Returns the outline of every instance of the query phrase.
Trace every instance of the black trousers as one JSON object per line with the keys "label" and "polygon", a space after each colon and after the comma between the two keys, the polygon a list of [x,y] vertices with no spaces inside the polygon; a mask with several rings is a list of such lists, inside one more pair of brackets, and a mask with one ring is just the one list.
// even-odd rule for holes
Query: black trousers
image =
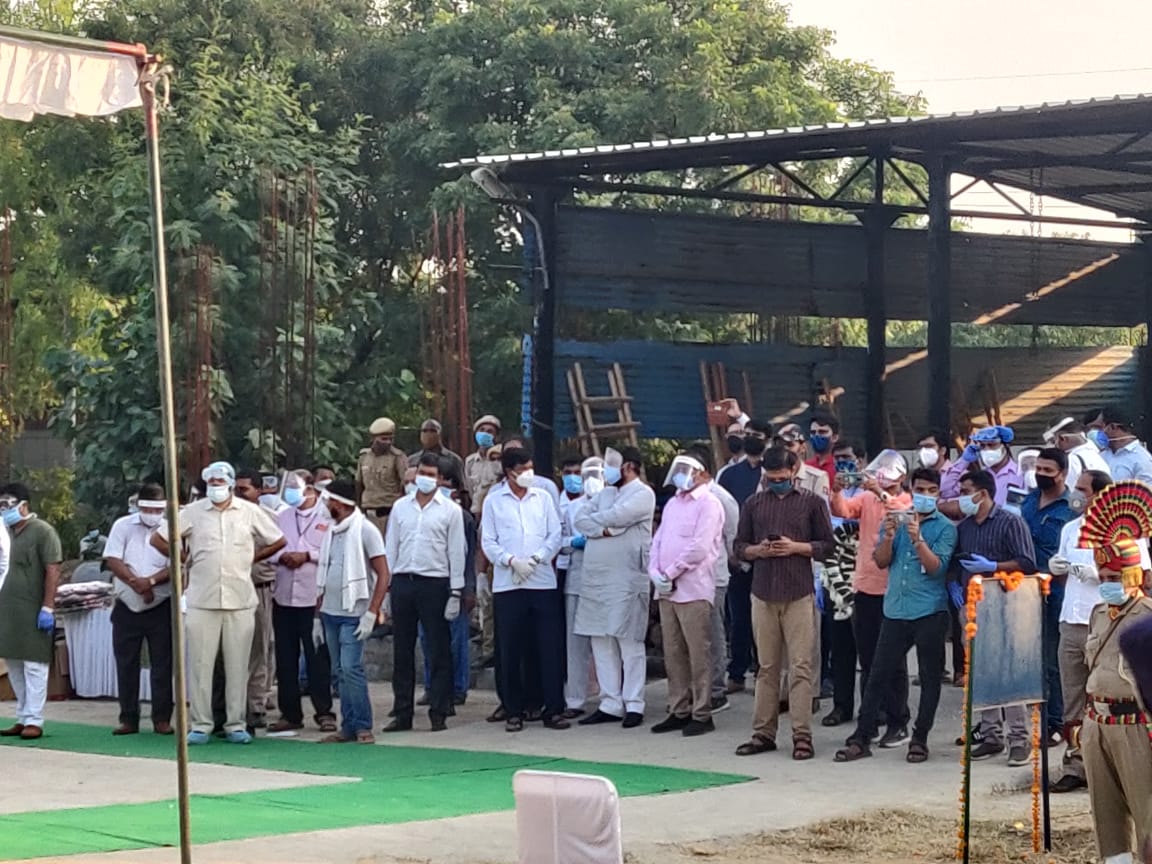
{"label": "black trousers", "polygon": [[316,649],[313,634],[316,612],[315,607],[289,607],[273,604],[273,621],[278,691],[278,706],[284,719],[292,723],[303,723],[303,713],[300,689],[299,665],[302,652],[309,686],[309,692],[317,723],[323,718],[334,717],[331,684],[331,663],[326,644]]}
{"label": "black trousers", "polygon": [[[857,728],[852,739],[866,747],[878,730],[878,714],[894,692],[900,689],[899,679],[903,675],[906,699],[906,656],[911,647],[916,648],[921,687],[919,706],[912,734],[912,739],[925,745],[933,725],[941,694],[945,650],[950,624],[949,612],[942,611],[923,618],[912,620],[883,619],[872,665],[872,673],[865,688]],[[895,728],[906,726],[906,720]]]}
{"label": "black trousers", "polygon": [[832,620],[829,627],[831,644],[830,653],[831,674],[833,685],[833,707],[849,720],[854,716],[856,701],[855,697],[856,685],[857,653],[853,624],[853,618],[840,621]]}
{"label": "black trousers", "polygon": [[[563,690],[564,674],[564,630],[555,626],[562,598],[556,590],[515,589],[494,594],[495,622],[497,637],[499,691],[508,717],[519,717],[543,705],[545,716],[553,716],[564,712]],[[535,671],[530,681],[527,659],[534,656]]]}
{"label": "black trousers", "polygon": [[950,636],[952,648],[952,661],[954,675],[962,675],[966,673],[966,661],[964,629],[964,625],[961,619],[961,610],[950,603],[949,607],[950,621]]}
{"label": "black trousers", "polygon": [[[854,596],[854,607],[853,622],[857,654],[861,671],[860,682],[861,695],[867,689],[884,617],[883,610],[884,596],[857,592]],[[880,718],[886,725],[900,728],[907,724],[910,714],[908,706],[908,692],[909,688],[906,657],[900,660],[900,669],[880,704]]]}
{"label": "black trousers", "polygon": [[395,716],[398,721],[410,721],[414,714],[416,672],[415,649],[420,625],[424,629],[430,666],[429,715],[444,718],[451,712],[453,703],[453,673],[450,625],[444,617],[445,607],[450,596],[449,579],[399,573],[394,575],[390,587],[394,651],[393,687]]}
{"label": "black trousers", "polygon": [[140,719],[139,697],[142,647],[147,642],[151,664],[150,675],[152,694],[152,724],[170,722],[174,710],[173,677],[172,607],[171,600],[165,600],[153,608],[142,612],[134,612],[121,602],[116,602],[111,615],[113,647],[117,671],[120,712],[119,721],[124,725],[138,728]]}

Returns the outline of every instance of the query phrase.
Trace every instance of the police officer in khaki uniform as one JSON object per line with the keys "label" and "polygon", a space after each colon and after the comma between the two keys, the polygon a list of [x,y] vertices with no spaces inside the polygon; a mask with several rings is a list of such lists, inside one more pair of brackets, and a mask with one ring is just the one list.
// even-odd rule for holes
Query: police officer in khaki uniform
{"label": "police officer in khaki uniform", "polygon": [[375,420],[368,430],[372,438],[371,446],[361,451],[358,458],[355,480],[359,505],[369,519],[384,533],[386,528],[387,518],[395,502],[404,495],[404,474],[408,466],[408,459],[405,453],[394,446],[395,423],[387,417]]}
{"label": "police officer in khaki uniform", "polygon": [[496,446],[496,441],[502,430],[501,421],[493,415],[484,415],[474,422],[474,435],[477,447],[477,451],[469,455],[464,461],[464,482],[472,500],[472,512],[477,517],[481,516],[483,499],[488,490],[502,478],[500,463],[489,459],[489,451]]}
{"label": "police officer in khaki uniform", "polygon": [[1136,683],[1138,679],[1123,652],[1126,630],[1146,628],[1152,620],[1152,601],[1143,595],[1139,548],[1133,539],[1119,538],[1108,547],[1096,549],[1103,603],[1093,610],[1085,650],[1090,670],[1087,686],[1087,713],[1080,737],[1089,789],[1092,816],[1099,852],[1106,864],[1133,864],[1132,849],[1145,847],[1152,833],[1152,716]]}

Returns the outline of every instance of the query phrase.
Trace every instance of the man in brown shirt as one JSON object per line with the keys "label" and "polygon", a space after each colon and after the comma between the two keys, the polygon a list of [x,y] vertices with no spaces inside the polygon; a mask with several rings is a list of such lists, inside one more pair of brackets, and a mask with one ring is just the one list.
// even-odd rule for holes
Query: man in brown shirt
{"label": "man in brown shirt", "polygon": [[810,725],[814,692],[812,659],[817,638],[812,560],[823,561],[832,550],[833,536],[828,508],[822,498],[796,487],[793,481],[798,456],[782,448],[773,448],[764,455],[765,488],[744,503],[734,546],[736,556],[753,564],[752,595],[753,632],[760,665],[756,680],[753,737],[737,749],[737,755],[751,755],[776,750],[781,682],[781,655],[786,649],[789,660],[789,700],[793,733],[793,759],[806,760],[814,756]]}
{"label": "man in brown shirt", "polygon": [[404,474],[408,466],[408,458],[402,450],[394,446],[395,424],[391,419],[384,417],[374,421],[368,430],[372,440],[371,447],[360,451],[355,477],[358,502],[368,519],[379,528],[382,534],[386,531],[387,518],[395,502],[404,495]]}

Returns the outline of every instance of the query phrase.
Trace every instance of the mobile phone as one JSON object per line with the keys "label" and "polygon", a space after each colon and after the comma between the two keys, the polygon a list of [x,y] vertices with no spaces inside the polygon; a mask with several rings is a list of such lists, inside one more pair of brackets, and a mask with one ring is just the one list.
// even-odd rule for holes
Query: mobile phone
{"label": "mobile phone", "polygon": [[902,524],[907,525],[914,521],[915,517],[914,511],[910,510],[900,510],[893,513],[898,524]]}
{"label": "mobile phone", "polygon": [[1029,493],[1027,489],[1014,486],[1010,486],[1007,491],[1004,509],[1017,515],[1021,515],[1021,506],[1024,500],[1028,497]]}

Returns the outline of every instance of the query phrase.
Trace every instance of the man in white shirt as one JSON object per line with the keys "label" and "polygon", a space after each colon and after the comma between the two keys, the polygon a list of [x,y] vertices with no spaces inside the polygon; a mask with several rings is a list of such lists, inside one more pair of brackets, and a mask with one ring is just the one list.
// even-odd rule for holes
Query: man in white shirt
{"label": "man in white shirt", "polygon": [[1069,489],[1075,489],[1080,474],[1085,471],[1098,471],[1108,473],[1108,466],[1095,443],[1088,441],[1086,427],[1072,417],[1065,417],[1045,432],[1044,437],[1049,446],[1055,446],[1065,452],[1068,458],[1068,467],[1066,484]]}
{"label": "man in white shirt", "polygon": [[[224,728],[228,742],[248,745],[253,738],[246,728],[249,660],[252,648],[258,599],[251,577],[252,564],[269,558],[281,550],[287,541],[268,511],[233,495],[237,475],[230,463],[216,462],[204,469],[202,476],[208,496],[189,505],[181,512],[177,536],[188,544],[188,584],[186,592],[191,721],[188,743],[194,745],[208,744],[213,727],[212,694],[213,672],[217,655],[223,654],[226,712]],[[170,529],[165,521],[153,536],[151,542],[163,555],[169,555]]]}
{"label": "man in white shirt", "polygon": [[173,671],[171,587],[169,582],[168,559],[151,545],[151,537],[162,521],[166,504],[164,490],[157,483],[147,483],[139,490],[136,513],[117,519],[109,533],[104,552],[104,564],[113,575],[113,591],[117,599],[111,615],[113,650],[116,661],[120,709],[119,725],[112,733],[119,736],[139,733],[140,701],[141,648],[147,642],[151,668],[151,718],[154,732],[163,735],[173,734],[171,719],[174,706],[172,681]]}
{"label": "man in white shirt", "polygon": [[623,722],[624,728],[636,728],[644,723],[646,670],[646,645],[650,599],[648,568],[655,500],[654,491],[641,479],[642,456],[636,448],[625,448],[620,454],[609,448],[605,453],[604,487],[574,519],[574,528],[587,539],[580,600],[574,625],[576,634],[590,636],[601,700],[598,710],[580,721],[581,726]]}
{"label": "man in white shirt", "polygon": [[1107,442],[1107,446],[1101,454],[1108,467],[1108,472],[1114,482],[1133,479],[1152,484],[1152,456],[1135,435],[1135,425],[1124,410],[1113,405],[1103,409],[1090,427],[1100,429]]}
{"label": "man in white shirt", "polygon": [[538,707],[525,704],[527,688],[522,669],[527,655],[534,654],[538,659],[540,695],[544,706],[543,722],[548,729],[568,729],[570,724],[563,716],[563,636],[558,624],[561,616],[557,577],[551,563],[561,548],[561,528],[558,508],[549,494],[537,486],[532,457],[525,449],[504,447],[501,459],[505,481],[494,486],[484,500],[480,539],[485,556],[494,564],[493,587],[498,658],[497,670],[508,732],[521,732],[526,711]]}
{"label": "man in white shirt", "polygon": [[574,623],[579,601],[584,550],[587,540],[573,528],[574,514],[590,500],[584,493],[581,458],[573,456],[565,459],[562,464],[562,480],[564,487],[560,504],[562,531],[562,548],[557,560],[557,570],[561,579],[565,605],[563,624],[565,631],[566,678],[564,692],[566,709],[563,716],[570,720],[582,716],[586,711],[592,663],[592,652],[590,638],[574,633]]}
{"label": "man in white shirt", "polygon": [[[1049,569],[1054,576],[1067,576],[1064,600],[1060,613],[1059,654],[1061,688],[1064,705],[1064,737],[1068,745],[1063,761],[1063,776],[1050,786],[1053,792],[1064,793],[1087,788],[1085,766],[1079,746],[1079,734],[1085,712],[1087,682],[1091,668],[1086,645],[1093,608],[1101,603],[1100,581],[1093,550],[1079,547],[1079,537],[1084,520],[1082,516],[1069,522],[1063,527],[1058,552],[1049,560]],[[1081,473],[1075,490],[1085,499],[1085,510],[1095,496],[1112,484],[1112,478],[1104,472],[1090,470]],[[1137,541],[1140,548],[1141,564],[1146,573],[1152,568],[1149,557],[1147,537]]]}
{"label": "man in white shirt", "polygon": [[415,697],[415,646],[420,626],[424,631],[430,663],[429,714],[432,731],[443,731],[453,708],[453,670],[450,623],[459,617],[464,584],[466,545],[463,515],[459,506],[438,492],[441,480],[440,457],[433,453],[425,453],[419,457],[415,479],[416,491],[395,502],[386,531],[385,548],[392,578],[390,590],[394,646],[393,692],[394,696],[394,719],[382,730],[388,733],[412,729]]}

